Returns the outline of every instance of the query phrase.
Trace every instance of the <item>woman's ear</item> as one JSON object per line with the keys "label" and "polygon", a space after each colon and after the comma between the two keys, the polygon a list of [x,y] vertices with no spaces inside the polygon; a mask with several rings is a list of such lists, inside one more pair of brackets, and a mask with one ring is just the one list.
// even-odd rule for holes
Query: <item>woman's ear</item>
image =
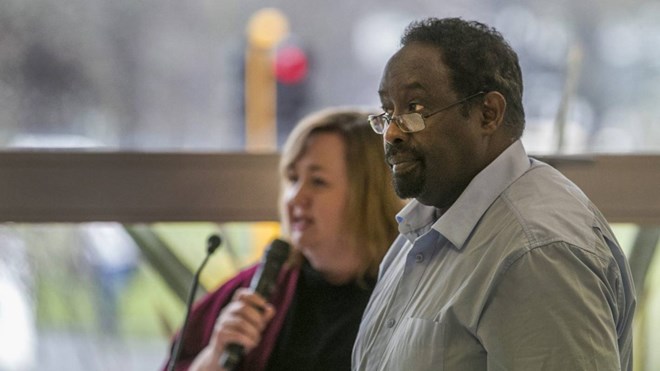
{"label": "woman's ear", "polygon": [[502,94],[496,91],[492,91],[485,94],[481,107],[482,119],[482,128],[487,131],[488,135],[494,133],[497,129],[501,127],[504,120],[504,116],[506,109],[506,100]]}

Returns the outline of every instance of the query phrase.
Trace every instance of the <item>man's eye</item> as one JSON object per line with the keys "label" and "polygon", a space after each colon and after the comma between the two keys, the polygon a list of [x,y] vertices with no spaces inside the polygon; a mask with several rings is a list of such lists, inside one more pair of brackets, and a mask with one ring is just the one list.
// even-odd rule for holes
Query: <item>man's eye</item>
{"label": "man's eye", "polygon": [[409,103],[408,106],[408,112],[421,112],[423,109],[424,111],[424,106],[418,103]]}

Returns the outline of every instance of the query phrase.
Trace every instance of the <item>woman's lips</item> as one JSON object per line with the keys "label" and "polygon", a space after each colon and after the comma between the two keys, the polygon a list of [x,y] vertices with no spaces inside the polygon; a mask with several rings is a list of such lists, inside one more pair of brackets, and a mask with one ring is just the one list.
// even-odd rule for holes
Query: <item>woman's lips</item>
{"label": "woman's lips", "polygon": [[308,226],[312,224],[312,220],[309,218],[294,218],[291,223],[291,229],[295,231],[301,231],[305,230]]}

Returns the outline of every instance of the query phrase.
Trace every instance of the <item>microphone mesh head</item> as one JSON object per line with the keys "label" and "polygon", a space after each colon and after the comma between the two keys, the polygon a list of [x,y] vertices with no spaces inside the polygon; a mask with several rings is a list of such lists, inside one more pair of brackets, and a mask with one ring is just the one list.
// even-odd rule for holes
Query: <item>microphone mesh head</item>
{"label": "microphone mesh head", "polygon": [[277,262],[282,263],[287,259],[289,255],[290,247],[289,243],[280,239],[275,239],[271,244],[265,253],[265,258],[269,260]]}
{"label": "microphone mesh head", "polygon": [[213,234],[208,238],[207,243],[207,252],[208,254],[212,254],[220,245],[222,241],[221,237],[217,234]]}
{"label": "microphone mesh head", "polygon": [[270,300],[271,295],[275,289],[278,275],[284,263],[287,259],[289,255],[290,245],[286,242],[277,238],[270,244],[262,258],[261,264],[252,279],[251,287],[254,291],[263,296],[266,300]]}

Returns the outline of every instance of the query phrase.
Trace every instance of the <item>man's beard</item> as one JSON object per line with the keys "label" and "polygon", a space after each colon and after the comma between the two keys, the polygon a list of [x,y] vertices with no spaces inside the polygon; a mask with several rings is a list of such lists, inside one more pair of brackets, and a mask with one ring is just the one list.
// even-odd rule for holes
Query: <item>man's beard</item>
{"label": "man's beard", "polygon": [[413,158],[418,161],[416,171],[408,171],[403,173],[403,174],[392,171],[392,182],[396,193],[399,197],[404,199],[409,198],[414,198],[421,194],[424,189],[426,181],[426,176],[424,170],[424,162],[419,159],[423,158],[415,149],[403,147],[401,144],[387,144],[385,150],[385,156],[390,167],[392,167],[391,162],[392,164],[391,158],[396,156],[400,153],[408,153]]}
{"label": "man's beard", "polygon": [[400,198],[405,199],[410,198],[414,198],[420,195],[424,189],[425,181],[425,176],[423,173],[418,175],[410,173],[403,175],[396,175],[396,173],[393,173],[392,182],[396,193]]}

